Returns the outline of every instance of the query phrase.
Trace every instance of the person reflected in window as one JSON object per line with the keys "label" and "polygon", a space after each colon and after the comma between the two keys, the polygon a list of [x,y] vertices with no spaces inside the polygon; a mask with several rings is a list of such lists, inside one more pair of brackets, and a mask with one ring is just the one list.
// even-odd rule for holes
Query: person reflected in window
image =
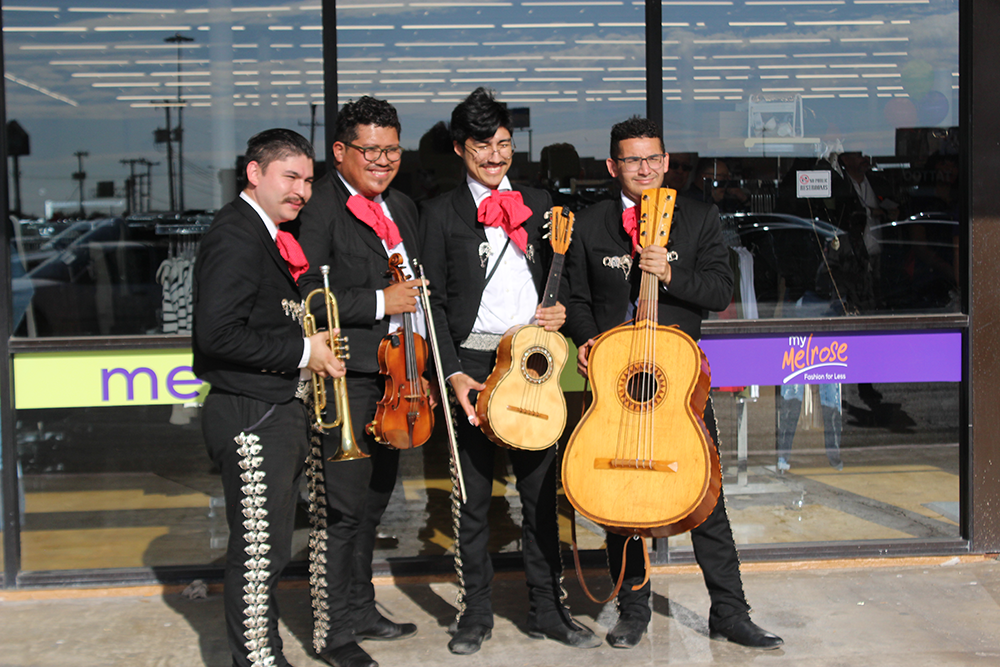
{"label": "person reflected in window", "polygon": [[[563,304],[542,308],[539,304],[552,257],[551,244],[542,238],[544,217],[553,203],[547,191],[512,185],[507,174],[514,156],[511,113],[488,89],[478,88],[453,110],[451,121],[453,148],[466,165],[466,180],[451,192],[424,203],[421,210],[425,264],[442,363],[440,371],[448,379],[458,403],[456,431],[467,497],[457,510],[456,568],[460,583],[459,614],[448,647],[453,654],[475,654],[492,634],[494,615],[491,597],[493,570],[489,550],[489,512],[494,486],[494,469],[498,448],[480,429],[473,404],[496,362],[496,349],[503,334],[513,326],[535,322],[551,332],[559,329],[566,318]],[[550,638],[572,647],[595,648],[602,642],[590,629],[575,622],[564,603],[556,492],[556,446],[538,450],[507,449],[521,503],[523,557],[529,601],[528,634],[536,638]]]}
{"label": "person reflected in window", "polygon": [[296,397],[302,368],[327,377],[342,377],[346,369],[329,348],[327,331],[304,338],[299,310],[292,306],[301,302],[295,280],[305,268],[305,257],[291,234],[278,227],[294,219],[310,197],[313,177],[313,148],[301,134],[279,128],[262,132],[249,139],[246,154],[246,186],[239,196],[220,210],[200,243],[193,278],[193,369],[196,376],[212,385],[203,406],[202,428],[208,453],[221,472],[229,530],[224,577],[224,610],[232,664],[238,667],[287,666],[278,629],[278,612],[272,588],[291,557],[295,512],[309,444],[306,406]]}
{"label": "person reflected in window", "polygon": [[714,203],[718,206],[721,213],[731,213],[748,210],[750,197],[749,193],[741,187],[738,180],[734,180],[725,161],[715,158],[707,158],[699,161],[688,195],[701,201]]}
{"label": "person reflected in window", "polygon": [[[394,489],[399,466],[400,450],[379,444],[364,427],[372,421],[385,390],[385,378],[379,371],[378,348],[385,335],[402,327],[402,313],[417,313],[418,278],[392,284],[388,272],[390,254],[401,254],[405,274],[412,274],[408,260],[420,254],[416,205],[407,197],[390,186],[399,170],[403,152],[400,146],[401,125],[393,105],[366,95],[343,106],[338,114],[332,151],[336,168],[317,181],[312,201],[301,211],[299,238],[310,266],[298,282],[303,296],[323,286],[322,265],[330,266],[329,284],[337,300],[341,326],[350,346],[346,380],[354,442],[369,457],[333,462],[330,458],[342,450],[341,426],[313,437],[320,444],[313,456],[312,479],[316,507],[312,507],[315,529],[310,551],[314,613],[314,648],[323,660],[337,667],[376,667],[376,661],[357,643],[362,640],[402,640],[417,633],[416,625],[389,620],[377,607],[372,579],[372,562],[377,530]],[[413,317],[414,328],[423,335],[423,317]]]}
{"label": "person reflected in window", "polygon": [[[782,474],[791,469],[790,460],[793,443],[806,390],[812,391],[806,385],[791,384],[781,386],[777,397],[776,424],[777,471]],[[830,466],[839,471],[843,469],[840,448],[842,429],[841,384],[820,384],[819,395],[824,427],[824,436],[825,450]]]}
{"label": "person reflected in window", "polygon": [[[658,301],[659,325],[676,326],[697,341],[700,337],[701,324],[708,311],[722,311],[729,305],[734,286],[728,248],[724,244],[718,207],[686,197],[677,199],[667,248],[651,245],[637,253],[638,237],[636,222],[642,190],[661,187],[672,156],[665,153],[660,127],[648,119],[633,117],[612,127],[607,169],[620,187],[620,197],[593,205],[578,214],[564,270],[570,287],[565,331],[578,345],[578,370],[586,377],[588,370],[588,355],[598,336],[633,316],[640,275],[650,272],[659,279]],[[784,640],[753,623],[743,589],[737,552],[721,488],[718,500],[709,517],[691,532],[693,547],[711,599],[708,623],[711,637],[766,650],[780,646]],[[623,568],[622,551],[628,541],[624,579],[617,599],[619,619],[606,638],[614,648],[632,648],[641,641],[651,617],[651,583],[633,591],[644,581],[644,540],[607,532],[607,554],[612,582],[617,580]],[[716,450],[719,440],[711,396],[705,407],[704,422]]]}
{"label": "person reflected in window", "polygon": [[886,182],[872,174],[870,158],[859,151],[850,151],[839,155],[839,178],[834,178],[834,197],[837,201],[838,213],[835,224],[848,232],[852,245],[867,266],[866,271],[870,276],[873,290],[870,305],[862,306],[861,310],[870,310],[879,306],[882,225],[899,218],[899,205],[890,195],[890,187]]}
{"label": "person reflected in window", "polygon": [[693,177],[695,165],[698,163],[698,153],[694,152],[675,152],[670,154],[671,156],[669,167],[664,174],[663,187],[675,189],[679,194],[687,190]]}

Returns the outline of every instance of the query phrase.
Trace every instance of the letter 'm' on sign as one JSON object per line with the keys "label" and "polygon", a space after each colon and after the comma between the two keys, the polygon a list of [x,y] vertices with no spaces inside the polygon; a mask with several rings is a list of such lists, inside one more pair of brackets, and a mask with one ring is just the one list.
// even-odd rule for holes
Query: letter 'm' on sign
{"label": "letter 'm' on sign", "polygon": [[110,378],[114,375],[120,374],[126,379],[127,385],[127,400],[131,401],[134,400],[135,380],[136,376],[141,373],[146,374],[150,380],[150,394],[152,400],[157,400],[158,396],[158,380],[155,373],[152,369],[144,367],[140,367],[130,372],[124,368],[102,369],[102,400],[106,402],[110,400]]}

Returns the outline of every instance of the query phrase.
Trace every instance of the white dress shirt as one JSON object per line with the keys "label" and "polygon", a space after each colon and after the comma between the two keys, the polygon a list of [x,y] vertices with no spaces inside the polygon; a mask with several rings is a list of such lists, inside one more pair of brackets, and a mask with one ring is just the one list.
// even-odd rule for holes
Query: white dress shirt
{"label": "white dress shirt", "polygon": [[[496,265],[496,270],[485,287],[476,319],[472,329],[472,333],[504,334],[511,327],[532,322],[540,300],[524,253],[512,242],[500,256],[508,237],[502,226],[492,227],[486,226],[485,231],[489,245],[489,255],[487,259],[486,274],[490,275]],[[490,195],[490,189],[467,175],[467,181],[477,209],[481,202]],[[508,191],[512,189],[509,181],[505,175],[497,190]]]}

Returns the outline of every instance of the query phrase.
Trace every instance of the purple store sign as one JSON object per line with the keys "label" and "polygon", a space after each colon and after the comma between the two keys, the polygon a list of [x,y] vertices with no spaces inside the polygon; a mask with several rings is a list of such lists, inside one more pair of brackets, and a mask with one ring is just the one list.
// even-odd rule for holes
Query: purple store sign
{"label": "purple store sign", "polygon": [[957,382],[961,380],[961,333],[957,331],[936,331],[930,332],[811,334],[703,338],[700,343],[708,358],[712,373],[712,387],[756,385],[861,383]]}

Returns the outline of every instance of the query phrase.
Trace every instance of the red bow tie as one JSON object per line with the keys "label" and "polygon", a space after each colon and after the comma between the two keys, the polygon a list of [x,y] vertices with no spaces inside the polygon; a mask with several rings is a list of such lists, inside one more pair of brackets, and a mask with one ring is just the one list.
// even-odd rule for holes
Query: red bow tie
{"label": "red bow tie", "polygon": [[639,245],[639,233],[637,219],[637,205],[624,210],[622,216],[623,226],[626,233],[628,233],[632,241],[632,252],[635,253]]}
{"label": "red bow tie", "polygon": [[478,210],[478,221],[487,226],[492,227],[501,226],[509,238],[523,253],[527,250],[527,231],[522,227],[523,223],[531,217],[532,211],[523,202],[520,192],[492,190],[489,196],[480,203]]}
{"label": "red bow tie", "polygon": [[309,264],[300,245],[290,232],[278,230],[276,238],[276,243],[280,253],[285,260],[292,277],[296,280],[304,273],[308,270]]}
{"label": "red bow tie", "polygon": [[348,209],[360,220],[372,228],[381,240],[391,249],[403,242],[397,226],[390,218],[384,214],[381,205],[361,195],[352,195],[347,202]]}

